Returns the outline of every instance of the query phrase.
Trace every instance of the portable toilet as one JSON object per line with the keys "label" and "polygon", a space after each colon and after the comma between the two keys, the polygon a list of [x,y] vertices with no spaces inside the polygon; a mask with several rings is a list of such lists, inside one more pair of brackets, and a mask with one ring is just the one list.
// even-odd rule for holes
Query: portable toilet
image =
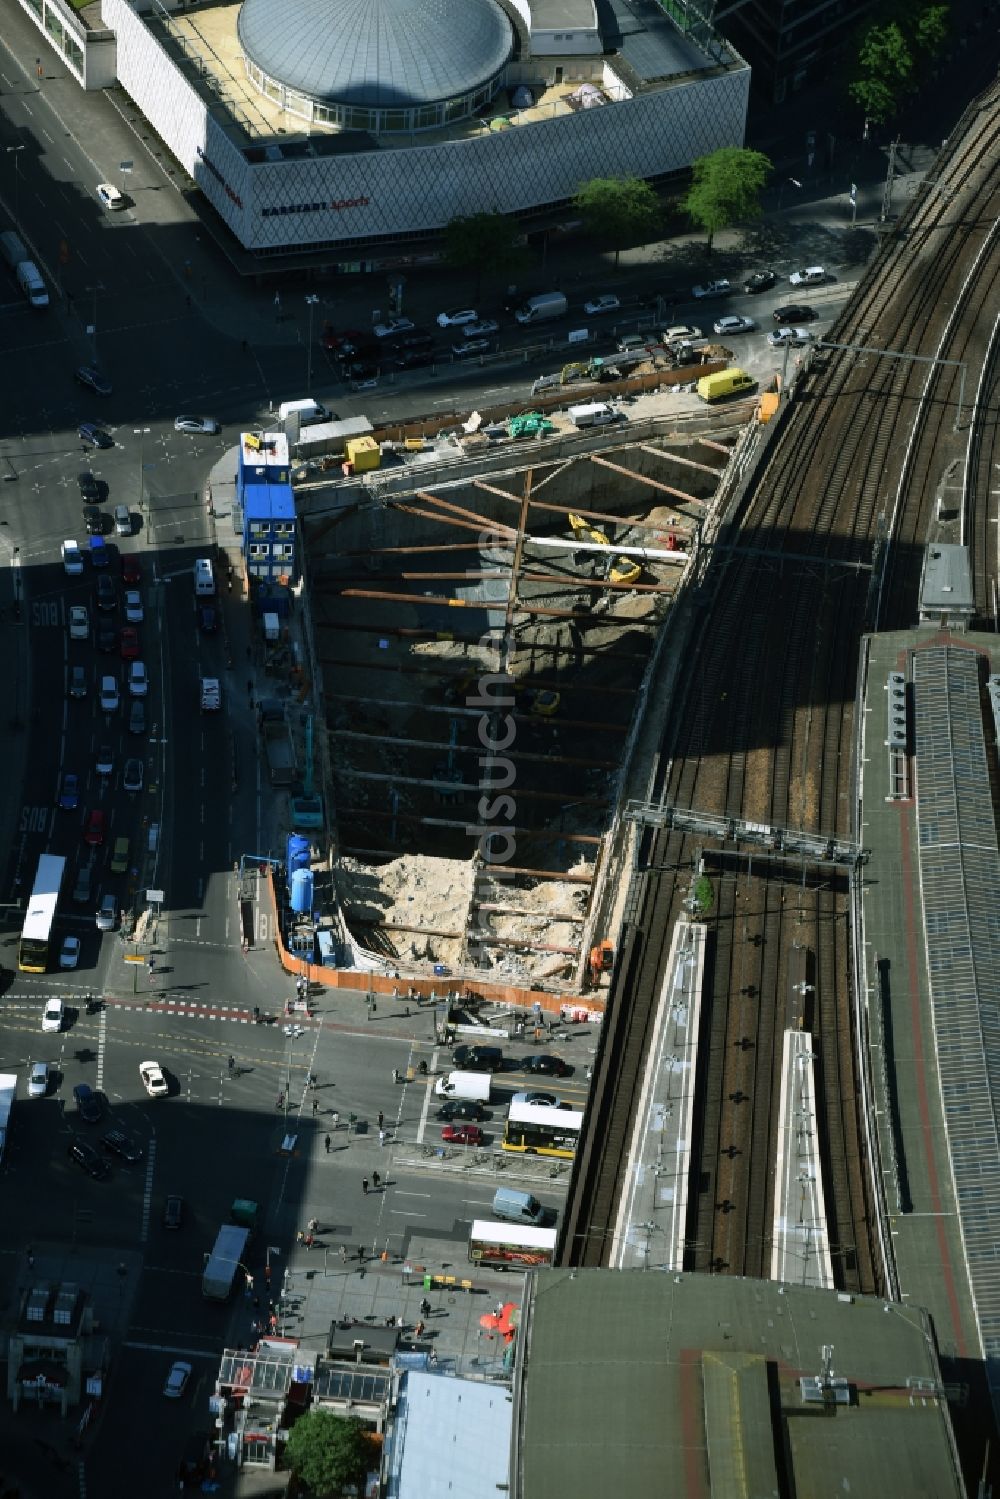
{"label": "portable toilet", "polygon": [[298,834],[290,834],[286,841],[286,868],[289,881],[296,870],[309,867],[310,845],[308,838]]}
{"label": "portable toilet", "polygon": [[310,913],[312,909],[314,880],[311,870],[304,868],[299,868],[292,875],[290,885],[291,906],[294,913],[301,915]]}

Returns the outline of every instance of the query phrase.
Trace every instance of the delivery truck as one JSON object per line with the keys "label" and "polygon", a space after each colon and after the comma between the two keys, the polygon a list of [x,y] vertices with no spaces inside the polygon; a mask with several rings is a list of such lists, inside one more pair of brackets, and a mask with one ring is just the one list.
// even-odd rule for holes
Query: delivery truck
{"label": "delivery truck", "polygon": [[530,297],[515,313],[516,321],[523,326],[560,318],[568,313],[568,300],[565,294],[558,292],[549,292]]}
{"label": "delivery truck", "polygon": [[241,1268],[245,1270],[244,1257],[251,1230],[236,1224],[225,1224],[220,1228],[213,1250],[204,1267],[202,1283],[202,1293],[206,1298],[221,1301],[227,1300],[232,1291],[237,1274]]}
{"label": "delivery truck", "polygon": [[438,1079],[435,1085],[435,1094],[443,1098],[484,1103],[489,1102],[492,1079],[492,1075],[488,1073],[465,1071],[452,1071]]}

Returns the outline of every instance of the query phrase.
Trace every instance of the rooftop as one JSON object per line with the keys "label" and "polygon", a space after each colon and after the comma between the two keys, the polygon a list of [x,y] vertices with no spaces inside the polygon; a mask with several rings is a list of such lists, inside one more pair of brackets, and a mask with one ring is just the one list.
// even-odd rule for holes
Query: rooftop
{"label": "rooftop", "polygon": [[956,544],[934,543],[927,548],[924,559],[920,598],[920,613],[922,618],[928,614],[972,615],[975,611],[968,547]]}
{"label": "rooftop", "polygon": [[524,1499],[571,1493],[575,1499],[605,1499],[609,1493],[664,1493],[667,1474],[681,1494],[849,1493],[856,1499],[896,1492],[959,1496],[963,1489],[928,1316],[920,1308],[802,1287],[716,1276],[554,1269],[535,1272],[528,1294],[517,1401],[521,1440],[512,1490]]}

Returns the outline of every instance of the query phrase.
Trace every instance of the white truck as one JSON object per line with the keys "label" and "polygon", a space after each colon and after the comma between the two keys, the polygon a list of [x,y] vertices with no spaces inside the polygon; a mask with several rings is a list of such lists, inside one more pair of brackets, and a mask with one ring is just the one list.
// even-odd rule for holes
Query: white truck
{"label": "white truck", "polygon": [[202,712],[219,711],[221,707],[221,685],[219,679],[212,677],[202,677],[200,687],[200,704]]}
{"label": "white truck", "polygon": [[231,1293],[237,1272],[243,1265],[246,1247],[250,1234],[250,1229],[234,1224],[225,1224],[220,1229],[212,1252],[205,1265],[202,1283],[202,1293],[206,1298],[222,1301],[227,1299]]}
{"label": "white truck", "polygon": [[493,1075],[488,1073],[465,1071],[452,1071],[437,1080],[435,1087],[436,1096],[443,1098],[484,1103],[489,1102]]}
{"label": "white truck", "polygon": [[568,300],[565,294],[558,292],[549,292],[530,297],[515,313],[516,321],[523,326],[563,317],[568,313]]}
{"label": "white truck", "polygon": [[16,1097],[17,1074],[7,1073],[0,1073],[0,1161],[5,1153],[9,1128],[9,1120],[11,1109]]}

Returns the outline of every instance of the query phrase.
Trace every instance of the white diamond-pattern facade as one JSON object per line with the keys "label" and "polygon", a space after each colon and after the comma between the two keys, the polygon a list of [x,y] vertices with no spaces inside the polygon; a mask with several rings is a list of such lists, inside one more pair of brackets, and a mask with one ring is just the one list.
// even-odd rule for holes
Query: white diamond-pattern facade
{"label": "white diamond-pattern facade", "polygon": [[395,239],[442,229],[454,216],[493,211],[511,215],[571,199],[581,182],[598,176],[631,175],[648,178],[684,169],[698,156],[743,142],[750,74],[742,66],[591,109],[472,138],[409,147],[251,163],[126,0],[102,0],[102,19],[117,33],[119,81],[240,242],[248,250],[258,252]]}

